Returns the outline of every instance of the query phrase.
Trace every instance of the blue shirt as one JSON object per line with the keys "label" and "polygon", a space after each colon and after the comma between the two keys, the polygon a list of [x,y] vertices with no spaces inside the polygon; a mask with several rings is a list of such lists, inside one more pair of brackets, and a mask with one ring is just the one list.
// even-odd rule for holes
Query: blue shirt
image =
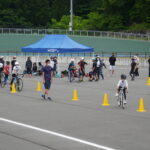
{"label": "blue shirt", "polygon": [[45,80],[51,80],[52,68],[51,66],[45,66],[42,68],[42,72],[44,72],[44,76]]}

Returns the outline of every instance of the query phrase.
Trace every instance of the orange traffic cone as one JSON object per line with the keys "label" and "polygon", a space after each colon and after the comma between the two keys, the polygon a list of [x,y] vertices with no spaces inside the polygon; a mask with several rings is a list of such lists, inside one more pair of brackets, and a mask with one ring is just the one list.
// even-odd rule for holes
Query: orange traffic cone
{"label": "orange traffic cone", "polygon": [[109,106],[110,105],[108,101],[108,96],[106,92],[104,95],[103,103],[102,106]]}
{"label": "orange traffic cone", "polygon": [[148,80],[147,85],[150,86],[150,77],[148,77]]}
{"label": "orange traffic cone", "polygon": [[14,82],[11,87],[11,93],[16,93],[16,88]]}
{"label": "orange traffic cone", "polygon": [[140,112],[146,112],[145,108],[144,107],[144,102],[143,98],[141,98],[139,103],[139,107],[137,111]]}
{"label": "orange traffic cone", "polygon": [[35,89],[39,92],[42,91],[40,82],[38,82],[37,87],[37,89]]}
{"label": "orange traffic cone", "polygon": [[78,90],[74,89],[73,96],[72,100],[74,101],[78,101],[79,100],[77,95],[77,91]]}

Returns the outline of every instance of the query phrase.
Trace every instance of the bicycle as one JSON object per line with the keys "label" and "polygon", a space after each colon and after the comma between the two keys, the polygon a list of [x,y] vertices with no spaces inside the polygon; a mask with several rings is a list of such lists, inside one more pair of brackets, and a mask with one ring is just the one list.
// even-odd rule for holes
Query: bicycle
{"label": "bicycle", "polygon": [[123,90],[124,90],[124,88],[120,88],[119,94],[118,97],[118,105],[120,108],[121,106],[123,110],[125,107],[125,94]]}
{"label": "bicycle", "polygon": [[4,85],[5,76],[4,72],[1,72],[0,75],[0,79],[1,83],[0,84],[3,89]]}
{"label": "bicycle", "polygon": [[24,77],[24,74],[20,74],[16,76],[14,81],[15,87],[18,92],[21,92],[23,89],[23,82],[22,78]]}
{"label": "bicycle", "polygon": [[[16,77],[12,77],[11,79],[10,74],[7,82],[8,83],[3,83],[3,89],[7,84],[10,85],[11,85],[11,82],[13,78],[14,78],[14,81],[13,82],[17,91],[20,92],[23,90],[23,82],[22,78],[24,77],[24,74],[18,74]],[[10,89],[11,91],[11,86]]]}

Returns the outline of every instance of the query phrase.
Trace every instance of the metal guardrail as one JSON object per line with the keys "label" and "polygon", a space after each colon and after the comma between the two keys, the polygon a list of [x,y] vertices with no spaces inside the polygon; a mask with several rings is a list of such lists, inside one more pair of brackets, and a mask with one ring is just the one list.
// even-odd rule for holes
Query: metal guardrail
{"label": "metal guardrail", "polygon": [[92,31],[80,30],[76,30],[72,31],[60,29],[33,29],[17,28],[0,28],[0,34],[35,34],[39,35],[44,34],[42,35],[49,34],[63,34],[75,36],[87,36],[100,37],[117,38],[124,39],[128,39],[141,40],[150,41],[150,34],[139,34],[131,33],[115,32],[98,31]]}
{"label": "metal guardrail", "polygon": [[[94,57],[95,55],[99,55],[101,57],[108,57],[112,55],[112,53],[110,52],[102,52],[86,53],[59,53],[61,54],[55,53],[39,53],[41,54],[37,53],[30,53],[15,51],[17,52],[13,51],[14,52],[10,51],[6,51],[8,52],[4,51],[2,52],[1,50],[0,52],[0,56],[50,56],[48,57],[53,56],[69,57]],[[140,52],[142,53],[130,52],[125,53],[119,52],[115,52],[117,53],[113,53],[118,57],[131,57],[135,55],[137,55],[142,58],[148,58],[150,56],[150,52],[144,52],[146,53],[142,52],[144,53]]]}

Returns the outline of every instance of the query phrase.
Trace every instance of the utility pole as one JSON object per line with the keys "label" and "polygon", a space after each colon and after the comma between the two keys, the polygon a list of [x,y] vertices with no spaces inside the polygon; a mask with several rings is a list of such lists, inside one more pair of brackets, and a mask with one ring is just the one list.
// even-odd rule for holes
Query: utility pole
{"label": "utility pole", "polygon": [[69,27],[69,31],[73,31],[73,0],[70,0],[70,18]]}

